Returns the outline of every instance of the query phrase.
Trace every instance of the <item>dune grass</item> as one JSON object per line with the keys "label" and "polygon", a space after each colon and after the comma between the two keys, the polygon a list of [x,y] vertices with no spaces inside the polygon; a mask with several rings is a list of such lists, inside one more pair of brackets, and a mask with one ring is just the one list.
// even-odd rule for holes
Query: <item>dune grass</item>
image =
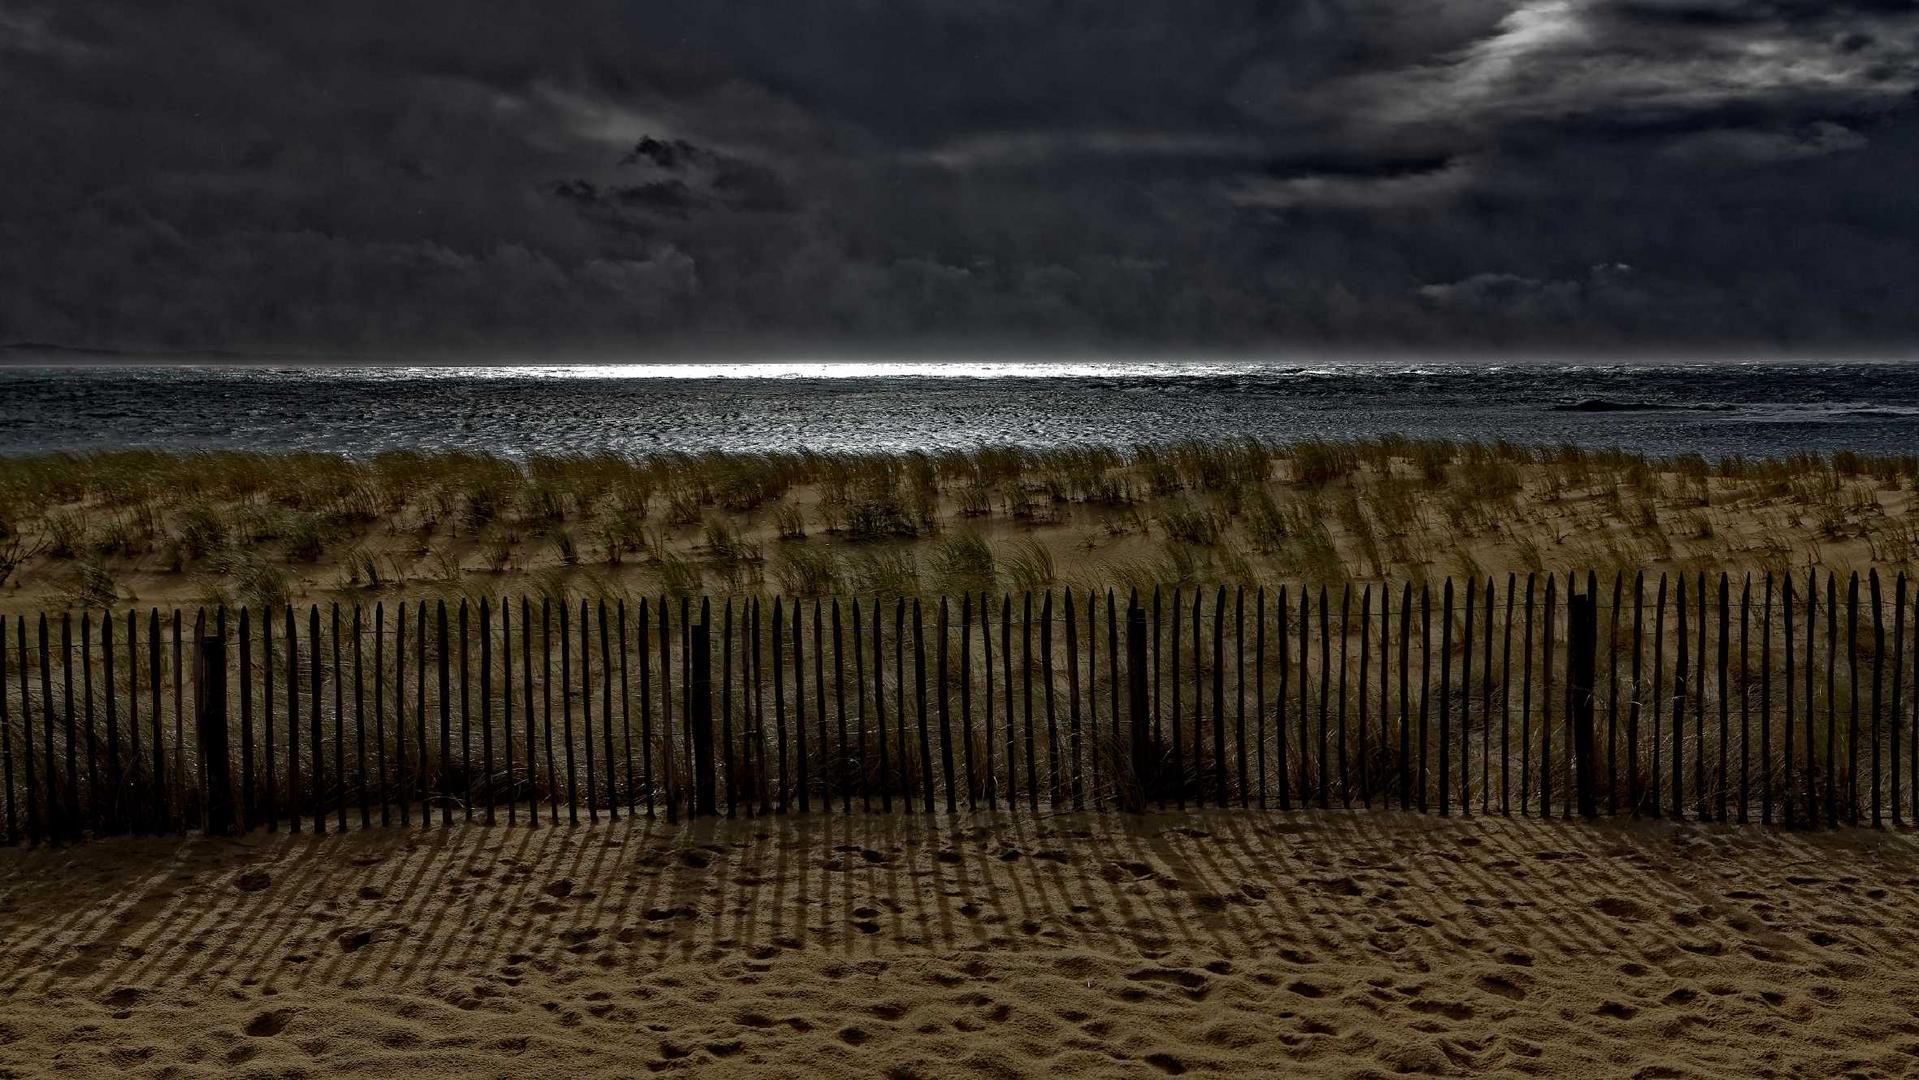
{"label": "dune grass", "polygon": [[603,595],[881,592],[926,596],[990,587],[1209,585],[1289,580],[1317,584],[1556,570],[1910,566],[1919,555],[1919,457],[1850,454],[1726,460],[1387,438],[1356,442],[1231,442],[1044,450],[992,447],[936,454],[565,454],[515,460],[478,453],[284,454],[118,452],[0,459],[0,605],[30,609],[132,602],[253,602],[356,598],[397,591],[463,595],[549,589]]}

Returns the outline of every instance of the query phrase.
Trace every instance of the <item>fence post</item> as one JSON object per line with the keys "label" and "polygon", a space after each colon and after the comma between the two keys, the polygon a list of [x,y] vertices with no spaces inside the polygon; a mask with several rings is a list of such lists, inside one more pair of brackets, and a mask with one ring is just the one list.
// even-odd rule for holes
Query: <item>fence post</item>
{"label": "fence post", "polygon": [[1131,725],[1130,751],[1132,782],[1129,788],[1121,792],[1124,807],[1128,812],[1141,813],[1145,807],[1145,784],[1150,768],[1147,734],[1149,722],[1147,688],[1147,644],[1145,611],[1135,603],[1129,606],[1127,617],[1128,702]]}
{"label": "fence post", "polygon": [[1596,606],[1591,591],[1583,595],[1568,591],[1568,641],[1567,714],[1573,726],[1574,776],[1579,813],[1586,818],[1596,817],[1594,719],[1594,699],[1593,688],[1596,660]]}
{"label": "fence post", "polygon": [[701,620],[691,627],[691,706],[689,718],[695,763],[695,814],[702,816],[716,816],[716,779],[713,749],[711,700],[710,623],[708,614],[703,610]]}
{"label": "fence post", "polygon": [[227,719],[227,644],[224,636],[203,636],[194,652],[194,671],[196,727],[206,787],[204,792],[205,833],[215,836],[229,835],[233,825],[233,805]]}

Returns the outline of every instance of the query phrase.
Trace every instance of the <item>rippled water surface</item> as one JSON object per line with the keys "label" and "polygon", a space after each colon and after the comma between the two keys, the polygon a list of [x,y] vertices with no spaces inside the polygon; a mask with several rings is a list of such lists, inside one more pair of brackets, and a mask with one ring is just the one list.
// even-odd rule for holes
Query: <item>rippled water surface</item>
{"label": "rippled water surface", "polygon": [[552,367],[130,366],[0,367],[0,453],[121,448],[377,451],[397,447],[479,449],[517,455],[535,451],[757,449],[890,450],[965,447],[988,443],[1042,446],[1256,436],[1283,440],[1385,434],[1618,447],[1659,453],[1754,454],[1849,448],[1883,452],[1919,450],[1919,364],[1876,362],[1713,364],[1424,364],[1351,362],[1320,366],[1250,363],[829,363]]}

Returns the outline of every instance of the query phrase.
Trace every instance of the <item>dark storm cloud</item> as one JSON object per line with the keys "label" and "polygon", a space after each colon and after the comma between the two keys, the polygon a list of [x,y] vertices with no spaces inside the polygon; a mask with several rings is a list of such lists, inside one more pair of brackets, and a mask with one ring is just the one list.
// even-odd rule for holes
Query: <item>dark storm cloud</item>
{"label": "dark storm cloud", "polygon": [[1919,11],[1891,0],[1317,0],[1259,4],[1163,0],[1123,5],[965,0],[511,4],[0,3],[0,339],[143,348],[568,351],[889,348],[1253,347],[1471,349],[1904,348],[1919,338],[1919,207],[1907,192],[1919,164]]}

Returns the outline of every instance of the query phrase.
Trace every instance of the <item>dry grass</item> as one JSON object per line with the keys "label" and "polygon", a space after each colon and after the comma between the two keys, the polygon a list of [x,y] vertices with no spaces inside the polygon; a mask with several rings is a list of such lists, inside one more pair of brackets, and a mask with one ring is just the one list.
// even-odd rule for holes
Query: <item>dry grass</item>
{"label": "dry grass", "polygon": [[361,599],[387,592],[512,592],[545,587],[622,595],[848,591],[930,595],[991,587],[1040,588],[1052,580],[1136,586],[1290,580],[1319,584],[1562,569],[1910,566],[1919,558],[1918,463],[1912,455],[1660,460],[1626,453],[1385,439],[1356,443],[1233,443],[1039,451],[999,448],[931,455],[713,454],[538,456],[521,462],[476,453],[392,453],[375,456],[119,453],[0,460],[0,583],[7,606],[26,609],[100,603]]}

